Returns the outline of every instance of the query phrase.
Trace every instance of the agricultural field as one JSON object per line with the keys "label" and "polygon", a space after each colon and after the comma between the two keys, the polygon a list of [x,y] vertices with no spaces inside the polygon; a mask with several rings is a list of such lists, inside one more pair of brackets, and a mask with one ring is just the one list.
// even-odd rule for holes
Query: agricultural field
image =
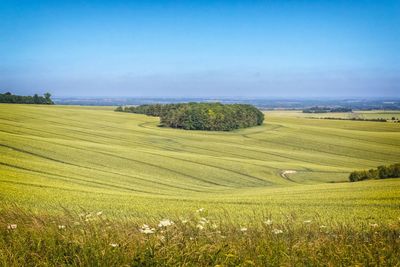
{"label": "agricultural field", "polygon": [[[395,256],[399,251],[400,183],[396,179],[378,180],[348,183],[349,172],[400,162],[400,124],[375,122],[322,120],[306,118],[301,113],[290,111],[266,111],[264,125],[228,132],[189,131],[158,127],[159,118],[136,114],[113,112],[113,107],[50,106],[2,104],[0,108],[0,246],[0,262],[10,265],[20,265],[26,260],[27,254],[14,255],[11,245],[19,245],[9,234],[33,235],[33,240],[50,243],[55,240],[79,237],[81,231],[68,225],[90,224],[86,241],[94,242],[100,251],[102,245],[107,247],[104,260],[97,265],[126,263],[126,254],[114,258],[108,254],[123,246],[122,241],[110,247],[108,242],[134,235],[135,242],[154,247],[155,254],[149,255],[130,244],[123,247],[138,257],[138,265],[157,259],[153,264],[190,265],[191,257],[186,264],[182,259],[178,263],[169,262],[173,257],[160,247],[160,241],[154,237],[142,240],[138,230],[144,222],[155,228],[159,221],[166,218],[176,221],[170,234],[172,240],[179,229],[197,235],[198,241],[192,248],[198,251],[207,246],[207,254],[217,253],[214,258],[202,258],[199,265],[219,264],[226,265],[263,265],[270,260],[269,265],[282,265],[300,264],[302,252],[315,259],[315,265],[332,263],[341,258],[344,264],[383,264],[396,265]],[[363,251],[358,257],[351,251],[303,251],[311,242],[308,238],[334,246],[338,242],[344,246],[364,246],[360,240],[373,240],[386,243],[385,254]],[[227,240],[209,242],[209,236],[200,234],[195,222],[205,218],[231,234]],[[81,249],[82,254],[88,257],[67,261],[52,250],[52,263],[45,254],[41,254],[51,265],[76,264],[99,260],[92,252]],[[256,238],[278,238],[281,228],[284,239],[275,241],[281,247],[282,257],[271,259],[273,252],[265,248],[271,244]],[[243,246],[272,253],[260,259],[258,254],[245,256],[247,252],[238,248]],[[127,226],[132,230],[118,230],[112,238],[105,229],[113,224]],[[286,245],[291,237],[286,233],[291,231],[293,238],[299,241],[299,247],[291,251]],[[328,227],[335,237],[318,236],[312,239],[313,233],[321,233],[321,227]],[[186,218],[195,225],[189,229],[181,221]],[[228,241],[236,244],[234,248],[227,248],[222,245]],[[48,229],[48,236],[42,240],[36,230],[46,236],[44,229]],[[280,227],[272,228],[265,220],[271,220]],[[66,226],[66,234],[59,237],[59,230]],[[29,259],[40,263],[40,259],[29,254]],[[181,232],[176,238],[188,242]],[[103,243],[95,241],[95,237],[105,238]],[[47,221],[62,225],[57,228]],[[354,239],[345,239],[346,235],[353,235]],[[91,217],[98,218],[90,225]],[[79,253],[73,248],[68,253]],[[364,116],[373,116],[371,111]],[[19,228],[10,227],[15,223]]]}

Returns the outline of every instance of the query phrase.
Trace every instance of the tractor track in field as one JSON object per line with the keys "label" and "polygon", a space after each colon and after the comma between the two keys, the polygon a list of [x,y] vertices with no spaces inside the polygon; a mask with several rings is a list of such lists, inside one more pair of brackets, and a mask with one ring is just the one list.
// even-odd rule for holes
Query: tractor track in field
{"label": "tractor track in field", "polygon": [[292,179],[287,175],[290,174],[294,174],[298,172],[294,170],[284,170],[280,172],[280,176],[286,180],[297,183],[297,182]]}
{"label": "tractor track in field", "polygon": [[[235,173],[239,175],[242,175],[248,178],[257,180],[260,182],[265,183],[266,181],[260,178],[250,175],[242,173],[237,171],[219,167],[209,164],[205,164],[192,161],[164,155],[158,155],[160,156],[182,161],[191,162],[192,164],[196,164],[203,165],[214,168],[221,169]],[[92,151],[92,152],[101,154],[109,156],[118,157],[131,161],[135,161],[139,163],[144,164],[150,165],[154,167],[160,168],[160,166],[155,166],[146,162],[136,160],[129,158],[121,157],[114,154],[97,151]],[[270,152],[254,150],[250,149],[245,149],[252,152],[256,151],[259,153],[272,155],[277,157],[288,158],[293,159],[293,158]],[[90,135],[94,135],[77,129],[67,129],[73,132],[77,132],[81,134]],[[121,140],[105,135],[97,134],[93,134],[102,138],[118,140],[120,142]],[[251,139],[255,141],[268,142],[272,141],[261,140],[251,137],[246,134],[241,136]],[[204,150],[209,151],[217,152],[216,150],[208,149],[203,148],[191,145],[190,147]],[[200,180],[206,183],[209,183],[209,181],[195,176],[190,176],[190,178]],[[139,123],[139,127],[142,127],[146,129],[150,128],[143,126],[149,124],[149,122]],[[60,125],[67,126],[66,124],[56,122],[47,120],[52,123],[56,123]],[[163,169],[174,172],[178,174],[177,171],[167,168],[163,167]],[[49,134],[65,137],[65,136],[50,132],[46,132]],[[220,184],[211,182],[213,185],[224,186]],[[84,140],[89,142],[93,142],[93,140],[87,140],[80,138],[80,140]],[[234,156],[239,156],[239,155],[232,153],[228,153]],[[23,127],[30,130],[36,130],[28,127]],[[178,172],[182,175],[189,176],[183,173]],[[280,124],[277,128],[283,127]],[[150,145],[139,143],[143,145],[148,146]],[[71,136],[67,136],[70,138],[75,138]],[[128,141],[122,140],[126,143]],[[271,143],[280,143],[278,142],[273,142]],[[28,116],[24,116],[26,117],[33,118]],[[65,145],[59,144],[57,144],[63,146]],[[146,153],[154,154],[150,152]],[[83,165],[78,167],[84,167]],[[75,121],[74,119],[70,121]],[[98,143],[97,141],[93,143]],[[101,167],[106,167],[105,165]],[[285,180],[290,180],[289,178]],[[137,132],[144,133],[139,131]],[[135,178],[138,179],[138,177]]]}
{"label": "tractor track in field", "polygon": [[[313,163],[312,161],[308,161],[303,159],[301,160],[294,157],[290,157],[275,153],[273,153],[270,151],[257,150],[246,148],[245,150],[278,157],[305,162],[306,163]],[[258,142],[271,143],[284,146],[289,146],[283,143],[270,140],[265,140],[251,137],[251,135],[264,132],[265,131],[256,131],[256,132],[244,134],[239,134],[243,137],[253,141]],[[389,144],[369,140],[365,139],[359,139],[335,134],[325,133],[327,135],[343,138],[358,140],[361,140],[368,143],[373,143],[381,145],[387,145]],[[346,154],[338,153],[332,153],[331,151],[327,151],[315,149],[312,150],[330,155],[335,155],[344,157],[348,157]],[[362,153],[370,151],[366,150],[342,145],[340,146],[346,149],[352,149],[358,151]],[[138,126],[147,129],[152,129],[154,128],[144,126],[147,125],[152,124],[152,122],[143,122],[138,124]],[[217,152],[217,151],[210,149],[206,149],[191,145],[189,147],[210,151]],[[282,125],[278,123],[277,127],[273,128],[272,131],[281,128],[287,128],[287,126]],[[376,152],[385,156],[390,156],[392,155],[384,152]],[[226,142],[235,146],[237,145],[236,143]],[[228,153],[235,156],[240,156],[233,153]],[[297,148],[304,149],[304,147],[296,146]],[[244,148],[239,148],[242,149]]]}
{"label": "tractor track in field", "polygon": [[[69,131],[75,132],[89,136],[94,135],[103,138],[114,140],[121,142],[121,139],[114,138],[107,135],[89,133],[76,129],[72,129],[68,128]],[[293,160],[298,160],[300,159],[285,156],[275,153],[250,149],[245,149],[249,151],[260,153],[277,157],[285,158]],[[280,145],[286,145],[279,142],[274,142],[270,140],[269,141],[255,138],[248,136],[259,132],[254,132],[256,133],[251,133],[242,135],[243,137],[248,138],[257,142],[274,143]],[[153,124],[153,122],[143,122],[138,124],[139,127],[146,129],[152,130],[153,128],[144,126],[149,124]],[[192,145],[187,146],[189,147],[217,153],[220,151],[208,149]],[[54,123],[65,126],[70,126],[70,125],[53,121],[51,120],[45,120],[51,123]],[[233,153],[229,153],[230,155],[241,158],[243,156]],[[322,153],[333,154],[330,152],[322,151],[318,150],[314,150]],[[36,119],[38,118],[27,116],[25,114],[24,118],[25,117],[32,119]],[[145,134],[145,132],[134,130],[133,131],[143,134]],[[71,119],[67,119],[71,121],[80,123],[81,122]],[[157,134],[151,134],[156,136],[165,137],[164,136]],[[150,146],[149,144],[140,143],[141,145]],[[279,125],[277,128],[285,127],[286,126]],[[97,125],[102,127],[100,128],[104,128],[104,126],[100,124]],[[302,160],[304,162],[310,163],[310,161]],[[79,128],[88,129],[84,127],[78,126]],[[93,142],[93,140],[85,140],[89,142]],[[129,143],[129,142],[123,139],[123,142]],[[346,156],[341,154],[336,154],[340,156]],[[56,133],[46,132],[50,134],[54,134]],[[252,157],[248,157],[252,159],[257,159]],[[67,136],[70,138],[74,138],[75,137]],[[25,127],[25,128],[33,130],[33,129]],[[356,149],[356,150],[364,151],[360,149]],[[381,152],[380,152],[380,154],[386,154]],[[105,128],[110,128],[109,126]],[[264,131],[259,131],[262,132]],[[181,139],[183,138],[178,138]],[[85,139],[80,139],[83,140]]]}
{"label": "tractor track in field", "polygon": [[[144,190],[134,189],[127,187],[117,185],[94,181],[71,177],[64,176],[62,175],[45,172],[21,167],[16,165],[8,164],[9,163],[0,162],[0,165],[6,166],[12,168],[18,169],[24,171],[35,173],[38,173],[51,176],[54,177],[60,177],[59,180],[63,180],[64,182],[68,182],[83,185],[82,183],[90,184],[95,187],[103,189],[108,189],[112,188],[119,189],[126,191],[133,192],[131,191],[142,193],[150,194],[153,192],[146,191]],[[92,178],[85,176],[81,176],[90,179]],[[166,195],[167,194],[158,193],[162,195]]]}
{"label": "tractor track in field", "polygon": [[[219,167],[208,164],[201,163],[189,160],[177,158],[176,157],[168,156],[163,155],[149,152],[143,152],[145,153],[159,156],[192,163],[192,164],[196,164],[203,165],[209,167],[220,169],[234,173],[264,183],[268,182],[267,181],[258,177],[247,174],[237,171],[226,168]],[[152,164],[146,162],[140,161],[130,158],[122,157],[114,154],[92,150],[89,150],[94,153],[99,153],[108,156],[123,158],[123,159],[131,161],[135,161],[139,163],[144,164],[174,172],[181,175],[188,176],[193,179],[197,179],[202,181],[206,183],[210,183],[209,181],[198,177],[192,176],[164,167],[156,166]],[[71,146],[58,143],[54,143],[57,145],[64,146],[68,147],[82,150],[83,149]],[[48,134],[52,134],[64,137],[64,136],[50,132],[47,132]],[[213,185],[224,186],[224,185],[216,183],[211,182]],[[26,129],[40,131],[38,130],[27,127],[22,127]],[[79,139],[88,142],[93,142],[92,140]],[[150,147],[149,145],[136,142],[138,144],[144,145]],[[81,131],[74,130],[72,131],[82,132],[80,133],[89,134]],[[101,165],[103,168],[107,166]],[[101,144],[102,143],[94,142],[95,143]],[[106,137],[105,135],[101,137]],[[73,138],[72,136],[68,138]],[[24,150],[24,152],[29,152]],[[83,167],[82,165],[78,167]],[[184,189],[183,187],[179,189]],[[192,189],[194,191],[198,191],[193,189]],[[44,132],[46,131],[41,131]],[[18,133],[13,133],[16,134]],[[34,154],[37,155],[39,154]],[[235,155],[237,154],[232,154]]]}
{"label": "tractor track in field", "polygon": [[170,159],[182,161],[203,166],[208,166],[206,167],[214,168],[219,170],[223,170],[229,172],[249,178],[252,180],[256,180],[263,183],[268,183],[268,185],[272,185],[271,184],[270,182],[258,177],[241,172],[231,169],[226,168],[219,166],[215,166],[211,164],[202,163],[187,159],[183,159],[171,156],[162,155],[154,153],[149,152],[145,152],[145,153],[163,157],[170,158]]}
{"label": "tractor track in field", "polygon": [[[247,137],[255,141],[266,143],[275,144],[288,147],[295,147],[299,149],[305,149],[302,146],[290,145],[283,143],[270,140],[256,139],[251,137]],[[315,161],[310,160],[298,159],[300,158],[286,156],[275,153],[269,152],[270,153],[265,152],[264,153],[273,155],[275,156],[284,158],[292,160],[299,161],[306,163],[315,163]],[[316,149],[312,149],[308,148],[309,149],[316,152],[324,154],[333,155],[344,157],[348,157],[348,155],[344,155],[340,153],[335,153]],[[365,152],[368,152],[360,149],[353,149]],[[365,160],[369,160],[371,159],[359,158]],[[341,165],[336,165],[336,167],[339,167],[343,165]],[[381,153],[379,154],[386,155],[386,153],[385,153]],[[344,159],[342,162],[346,162]],[[349,148],[352,149],[354,148]]]}
{"label": "tractor track in field", "polygon": [[[48,172],[35,170],[22,167],[15,165],[2,162],[0,162],[0,165],[6,166],[10,168],[13,168],[18,169],[24,171],[46,175],[53,177],[58,177],[57,179],[62,181],[80,185],[91,185],[98,188],[104,189],[108,189],[113,188],[122,190],[132,192],[132,191],[142,193],[150,194],[153,192],[146,191],[144,190],[134,189],[122,186],[94,181],[77,178],[50,173]],[[89,178],[90,180],[90,177],[84,176],[81,177]],[[165,195],[167,194],[158,193],[161,195]]]}
{"label": "tractor track in field", "polygon": [[[100,169],[87,167],[82,165],[75,164],[68,162],[56,159],[42,155],[22,149],[3,144],[0,144],[0,146],[15,150],[19,152],[24,153],[52,161],[59,163],[68,165],[80,168],[88,169],[88,170],[101,172],[114,175],[130,177],[139,180],[149,183],[152,182],[145,179],[139,177],[126,174],[116,173],[118,172],[105,171]],[[171,184],[162,183],[159,181],[156,183],[172,188],[178,188],[187,191],[204,192],[200,190],[184,188],[175,185],[175,186],[169,185]],[[124,159],[131,160],[132,162],[132,159],[121,157]],[[109,166],[101,165],[103,167],[109,168]],[[109,154],[110,157],[110,155],[116,157],[115,155]],[[168,171],[170,169],[164,168]],[[107,155],[107,154],[103,152],[103,154]],[[141,161],[136,161],[139,162]],[[131,189],[126,189],[129,190]]]}

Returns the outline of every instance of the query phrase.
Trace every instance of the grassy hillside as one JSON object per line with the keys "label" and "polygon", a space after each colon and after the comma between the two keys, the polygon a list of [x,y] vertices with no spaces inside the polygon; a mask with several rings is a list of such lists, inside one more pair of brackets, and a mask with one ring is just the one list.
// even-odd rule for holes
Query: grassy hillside
{"label": "grassy hillside", "polygon": [[[187,212],[203,206],[216,213],[221,209],[226,209],[239,217],[261,210],[277,213],[301,209],[307,215],[313,212],[326,213],[326,204],[336,208],[354,210],[354,197],[362,207],[377,209],[376,217],[397,208],[400,188],[396,181],[375,181],[367,183],[347,184],[332,182],[346,182],[349,171],[397,162],[400,158],[400,128],[398,124],[387,123],[315,120],[290,116],[281,112],[268,112],[263,126],[232,132],[210,132],[178,130],[158,127],[158,118],[113,112],[111,108],[93,107],[5,105],[0,105],[0,183],[2,188],[0,195],[3,202],[16,203],[39,212],[56,211],[62,206],[75,209],[105,210],[112,214],[123,214],[134,217],[155,216],[162,214]],[[281,175],[284,170],[293,170],[297,173]],[[357,213],[365,212],[357,208]],[[378,202],[381,207],[374,206]]]}
{"label": "grassy hillside", "polygon": [[179,130],[158,127],[158,118],[141,115],[112,112],[113,108],[93,107],[5,105],[0,106],[0,266],[255,266],[397,266],[400,249],[400,223],[399,219],[400,185],[398,179],[377,180],[353,183],[347,182],[348,174],[353,170],[371,168],[400,161],[400,124],[374,122],[319,120],[305,118],[294,112],[267,112],[265,123],[261,126],[230,132],[208,132]]}

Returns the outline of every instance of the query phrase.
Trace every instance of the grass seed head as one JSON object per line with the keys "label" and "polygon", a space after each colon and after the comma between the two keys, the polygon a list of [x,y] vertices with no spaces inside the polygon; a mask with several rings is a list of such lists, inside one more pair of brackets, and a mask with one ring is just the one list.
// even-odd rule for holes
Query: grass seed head
{"label": "grass seed head", "polygon": [[6,227],[8,228],[6,229],[13,230],[17,229],[17,224],[10,224]]}

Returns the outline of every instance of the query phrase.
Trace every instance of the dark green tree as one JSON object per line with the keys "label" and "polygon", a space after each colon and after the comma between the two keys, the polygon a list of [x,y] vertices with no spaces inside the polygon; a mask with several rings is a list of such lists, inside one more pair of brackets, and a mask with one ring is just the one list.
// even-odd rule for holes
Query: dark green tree
{"label": "dark green tree", "polygon": [[[159,116],[161,125],[164,126],[189,130],[231,131],[230,130],[260,125],[264,122],[264,114],[252,105],[236,104],[229,104],[225,105],[220,103],[193,103],[164,104],[142,105],[135,107],[126,107],[123,111],[127,112],[143,114],[151,116]],[[115,111],[121,111],[120,109]]]}

